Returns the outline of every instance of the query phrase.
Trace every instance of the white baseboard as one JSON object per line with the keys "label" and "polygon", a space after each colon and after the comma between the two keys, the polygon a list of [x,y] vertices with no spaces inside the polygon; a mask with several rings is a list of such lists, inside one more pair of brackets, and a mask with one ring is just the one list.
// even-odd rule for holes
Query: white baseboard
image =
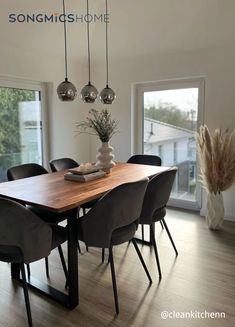
{"label": "white baseboard", "polygon": [[[235,221],[235,214],[233,213],[225,213],[225,218],[223,219],[230,221]],[[205,216],[206,212],[204,208],[203,207],[200,211],[200,215],[203,216]]]}
{"label": "white baseboard", "polygon": [[235,221],[235,215],[230,213],[226,213],[225,218],[225,220],[234,221]]}

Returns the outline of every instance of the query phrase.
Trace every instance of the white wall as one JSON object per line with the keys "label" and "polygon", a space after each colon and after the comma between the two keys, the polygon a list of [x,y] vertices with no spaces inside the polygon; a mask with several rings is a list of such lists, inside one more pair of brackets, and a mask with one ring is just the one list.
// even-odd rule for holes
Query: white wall
{"label": "white wall", "polygon": [[[111,142],[115,149],[116,160],[125,161],[131,154],[131,87],[133,83],[179,78],[205,76],[205,104],[204,121],[212,131],[216,127],[228,128],[234,128],[235,116],[234,90],[235,72],[235,48],[216,48],[184,53],[173,53],[168,55],[141,57],[136,57],[118,61],[113,61],[110,57],[110,85],[116,92],[117,98],[113,105],[109,107],[112,112],[114,117],[120,119],[120,133],[115,135]],[[235,186],[224,193],[225,203],[225,216],[235,220]],[[102,88],[103,84],[105,70],[103,64],[97,66],[95,77],[97,87]],[[97,141],[92,138],[91,157],[94,161],[97,145]],[[203,204],[202,213],[205,213],[205,199],[203,199]]]}

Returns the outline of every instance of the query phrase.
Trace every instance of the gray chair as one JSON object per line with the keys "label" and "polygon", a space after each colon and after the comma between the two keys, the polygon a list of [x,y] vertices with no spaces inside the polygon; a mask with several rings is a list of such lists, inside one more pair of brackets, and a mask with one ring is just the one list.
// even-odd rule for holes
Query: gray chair
{"label": "gray chair", "polygon": [[25,273],[24,264],[28,264],[43,258],[49,255],[52,249],[56,248],[66,241],[67,237],[66,228],[60,226],[47,224],[27,208],[11,200],[0,198],[0,261],[19,264],[21,272],[25,301],[29,326],[32,327],[33,325],[30,306],[28,291]]}
{"label": "gray chair", "polygon": [[79,166],[79,164],[74,160],[70,158],[58,158],[60,159],[56,159],[52,160],[49,162],[50,166],[52,172],[55,172],[71,168],[75,168]]}
{"label": "gray chair", "polygon": [[[47,174],[48,172],[44,167],[38,164],[34,163],[26,163],[28,164],[23,164],[9,168],[7,171],[7,177],[9,181],[11,181],[26,178],[40,175]],[[32,211],[39,216],[40,216],[40,218],[49,223],[56,224],[66,219],[66,214],[62,213],[60,214],[52,212],[51,211],[36,207],[32,206],[29,206]]]}
{"label": "gray chair", "polygon": [[[79,165],[76,161],[71,158],[58,158],[60,159],[56,159],[52,160],[49,162],[50,166],[52,172],[57,172],[68,169],[79,167]],[[78,248],[80,254],[81,252],[81,250],[79,242],[78,243]],[[83,214],[85,214],[85,205],[83,205]]]}
{"label": "gray chair", "polygon": [[156,242],[155,238],[154,227],[155,222],[161,221],[162,222],[169,237],[176,254],[177,256],[178,253],[165,220],[166,210],[166,205],[169,199],[172,188],[177,170],[178,169],[174,167],[166,171],[154,176],[149,182],[146,190],[144,198],[143,205],[139,219],[139,224],[144,225],[150,225],[150,230],[151,240],[153,244],[157,265],[160,279],[162,277],[159,258],[157,248]]}
{"label": "gray chair", "polygon": [[[155,155],[139,154],[138,154],[131,156],[127,161],[127,163],[142,164],[146,165],[161,166],[162,162],[161,158],[159,156]],[[141,228],[142,234],[142,241],[144,241],[144,228],[142,224]],[[164,228],[164,227],[161,221],[160,220],[161,227]]]}
{"label": "gray chair", "polygon": [[111,270],[112,279],[116,313],[119,314],[119,308],[117,290],[114,264],[113,257],[113,246],[121,244],[125,242],[132,241],[139,257],[150,282],[152,282],[151,278],[135,240],[133,237],[136,231],[141,210],[145,191],[149,179],[145,179],[140,181],[123,184],[106,193],[91,209],[87,214],[78,220],[78,236],[79,240],[84,241],[86,245],[90,247],[107,248],[109,249],[109,259]]}
{"label": "gray chair", "polygon": [[[74,168],[79,167],[79,163],[78,163],[74,160],[70,158],[58,158],[60,159],[56,159],[52,160],[49,162],[52,172],[57,172],[62,170]],[[98,200],[93,200],[81,205],[81,207],[83,210],[83,215],[87,214],[86,213],[86,209],[90,209],[96,202]]]}
{"label": "gray chair", "polygon": [[150,165],[161,166],[162,162],[161,158],[159,156],[153,155],[141,154],[137,154],[132,156],[127,160],[127,163],[132,163],[141,164]]}
{"label": "gray chair", "polygon": [[[7,170],[7,176],[9,181],[11,181],[26,178],[41,175],[49,173],[44,167],[38,164],[34,163],[28,163],[12,167]],[[66,219],[66,214],[62,213],[58,214],[38,207],[32,206],[27,206],[28,208],[43,220],[48,223],[57,224]],[[67,279],[68,275],[67,269],[62,249],[59,244],[58,249],[62,265],[66,279]],[[46,273],[49,278],[49,268],[48,259],[49,258],[45,257]],[[27,267],[29,276],[30,274],[29,264]]]}

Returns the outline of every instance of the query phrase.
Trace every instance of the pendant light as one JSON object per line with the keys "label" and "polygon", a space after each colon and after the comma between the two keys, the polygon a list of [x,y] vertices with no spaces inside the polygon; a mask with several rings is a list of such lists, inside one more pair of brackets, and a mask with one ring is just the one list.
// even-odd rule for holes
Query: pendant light
{"label": "pendant light", "polygon": [[95,86],[91,84],[91,77],[90,58],[90,41],[89,22],[89,0],[87,0],[87,33],[88,51],[88,69],[89,79],[88,84],[83,87],[81,91],[81,99],[86,103],[94,103],[95,99],[96,100],[98,92]]}
{"label": "pendant light", "polygon": [[106,87],[101,91],[99,96],[102,103],[107,104],[112,104],[112,103],[116,97],[115,92],[109,87],[108,82],[108,77],[109,79],[108,72],[109,74],[108,67],[109,69],[108,64],[108,9],[107,0],[106,1]]}
{"label": "pendant light", "polygon": [[72,101],[75,99],[77,92],[76,87],[68,80],[68,76],[67,70],[68,72],[67,65],[68,67],[67,60],[67,37],[66,24],[65,5],[65,1],[63,0],[63,7],[64,27],[64,39],[65,59],[65,79],[62,83],[61,82],[57,88],[57,92],[58,96],[61,101]]}

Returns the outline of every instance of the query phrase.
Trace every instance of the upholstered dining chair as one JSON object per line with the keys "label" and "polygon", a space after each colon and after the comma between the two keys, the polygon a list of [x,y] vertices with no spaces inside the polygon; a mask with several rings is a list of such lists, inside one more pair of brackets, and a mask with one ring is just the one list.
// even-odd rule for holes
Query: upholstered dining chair
{"label": "upholstered dining chair", "polygon": [[84,241],[87,246],[92,247],[105,248],[109,249],[109,260],[111,271],[116,312],[118,315],[119,311],[119,307],[117,289],[114,263],[113,256],[113,247],[131,240],[140,259],[150,283],[152,282],[151,278],[134,238],[133,238],[137,227],[145,191],[148,182],[148,178],[135,182],[122,184],[108,192],[102,197],[96,203],[87,214],[78,220],[78,236],[79,240]]}
{"label": "upholstered dining chair", "polygon": [[[52,160],[49,162],[52,172],[57,172],[62,170],[74,168],[79,167],[79,163],[78,163],[74,160],[71,158],[58,158],[60,159],[56,159]],[[96,200],[92,200],[80,206],[83,210],[83,214],[85,215],[86,211],[86,209],[90,209],[96,202]]]}
{"label": "upholstered dining chair", "polygon": [[153,244],[157,264],[160,280],[162,276],[160,264],[157,248],[154,231],[154,226],[155,222],[162,221],[169,238],[177,256],[178,252],[175,245],[167,225],[165,220],[166,212],[166,205],[169,199],[172,188],[177,170],[176,166],[166,171],[156,175],[149,181],[145,194],[144,198],[143,205],[139,219],[139,224],[144,225],[150,225],[150,233]]}
{"label": "upholstered dining chair", "polygon": [[60,159],[56,159],[52,160],[49,162],[50,166],[52,172],[55,172],[71,168],[75,168],[79,166],[79,165],[76,161],[71,158],[58,158]]}
{"label": "upholstered dining chair", "polygon": [[[127,161],[127,163],[142,164],[146,165],[161,166],[162,162],[161,158],[159,156],[155,155],[139,154],[135,154],[137,155],[132,155]],[[144,240],[144,227],[142,224],[141,228],[142,236],[142,240]],[[164,228],[164,227],[161,221],[160,220],[161,227]]]}
{"label": "upholstered dining chair", "polygon": [[[62,170],[74,168],[79,167],[79,163],[77,163],[74,159],[70,158],[58,158],[60,159],[56,159],[52,160],[49,162],[50,166],[52,172],[57,172]],[[90,209],[96,202],[98,200],[93,200],[91,201],[90,201],[81,205],[80,208],[82,208],[84,216],[86,213],[86,209]],[[78,240],[78,248],[80,254],[81,252],[81,250],[80,245]],[[86,250],[89,251],[88,247],[86,247]]]}
{"label": "upholstered dining chair", "polygon": [[[11,181],[26,178],[41,175],[49,173],[44,167],[38,164],[34,163],[28,163],[12,167],[7,170],[7,176],[9,181]],[[64,213],[59,214],[38,207],[32,206],[27,206],[28,208],[43,220],[48,223],[57,224],[66,219],[66,214]],[[66,279],[68,275],[62,248],[59,244],[58,249],[62,265]],[[48,259],[49,258],[45,257],[46,274],[49,278],[49,268]],[[27,267],[29,276],[30,274],[29,264]]]}
{"label": "upholstered dining chair", "polygon": [[50,225],[42,220],[26,207],[11,200],[0,198],[0,261],[11,263],[16,263],[20,265],[20,269],[27,313],[29,327],[33,327],[27,284],[26,280],[24,264],[28,264],[48,256],[53,249],[59,246],[66,241],[67,237],[66,228],[56,225]]}
{"label": "upholstered dining chair", "polygon": [[131,163],[142,164],[148,165],[161,166],[162,162],[161,158],[159,156],[153,155],[141,154],[137,154],[132,156],[127,160],[127,163]]}

